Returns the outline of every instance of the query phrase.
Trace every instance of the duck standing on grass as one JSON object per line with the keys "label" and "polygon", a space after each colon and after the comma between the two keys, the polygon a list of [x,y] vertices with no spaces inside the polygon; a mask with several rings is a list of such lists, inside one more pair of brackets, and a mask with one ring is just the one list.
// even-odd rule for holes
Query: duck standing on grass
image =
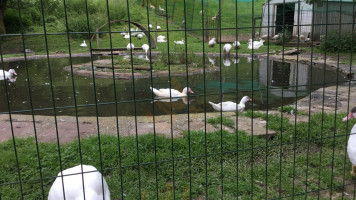
{"label": "duck standing on grass", "polygon": [[[107,183],[105,179],[102,175],[95,167],[88,165],[77,165],[77,166],[70,168],[58,173],[57,177],[50,189],[48,197],[48,200],[55,200],[70,199],[77,200],[81,199],[94,200],[100,200],[104,198],[106,200],[110,200],[110,192]],[[84,192],[83,189],[83,183],[84,185]],[[64,193],[65,196],[63,196],[63,191]]]}
{"label": "duck standing on grass", "polygon": [[216,43],[216,38],[213,38],[209,41],[208,45],[209,43],[209,47],[214,47],[214,46]]}
{"label": "duck standing on grass", "polygon": [[143,43],[142,48],[145,52],[146,56],[148,55],[149,45],[145,44],[144,45]]}
{"label": "duck standing on grass", "polygon": [[253,100],[247,96],[244,96],[241,100],[239,104],[237,104],[233,102],[229,101],[216,104],[209,102],[209,104],[211,104],[214,110],[218,111],[229,112],[242,112],[245,108],[245,103]]}
{"label": "duck standing on grass", "polygon": [[[351,131],[347,146],[347,151],[349,159],[352,164],[352,168],[351,175],[354,176],[355,176],[356,155],[356,123],[351,130]],[[356,107],[353,107],[350,112],[347,116],[343,118],[343,121],[347,121],[348,120],[356,117]]]}
{"label": "duck standing on grass", "polygon": [[234,49],[236,49],[240,47],[240,42],[239,41],[235,41],[233,44]]}
{"label": "duck standing on grass", "polygon": [[132,50],[130,49],[134,50],[134,44],[130,43],[127,45],[127,50]]}
{"label": "duck standing on grass", "polygon": [[231,49],[232,51],[232,45],[228,44],[225,44],[223,48],[223,52],[224,54],[228,54],[229,56]]}

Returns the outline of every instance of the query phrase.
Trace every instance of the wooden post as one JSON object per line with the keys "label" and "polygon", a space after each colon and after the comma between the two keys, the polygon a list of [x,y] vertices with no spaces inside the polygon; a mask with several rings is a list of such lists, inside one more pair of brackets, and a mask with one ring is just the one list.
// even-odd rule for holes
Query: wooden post
{"label": "wooden post", "polygon": [[99,45],[99,36],[98,29],[98,25],[96,25],[96,32],[98,33],[96,33],[97,47],[95,48],[100,48]]}

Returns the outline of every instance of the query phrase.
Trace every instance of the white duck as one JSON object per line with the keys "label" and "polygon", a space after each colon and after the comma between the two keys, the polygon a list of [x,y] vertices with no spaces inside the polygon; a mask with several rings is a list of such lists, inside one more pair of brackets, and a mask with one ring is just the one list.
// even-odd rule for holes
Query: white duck
{"label": "white duck", "polygon": [[157,40],[165,40],[165,36],[159,35],[158,37],[157,35]]}
{"label": "white duck", "polygon": [[262,35],[261,38],[261,39],[265,40],[268,39],[268,35],[264,34],[266,35]]}
{"label": "white duck", "polygon": [[87,43],[86,45],[85,40],[82,41],[84,42],[80,44],[80,47],[87,47]]}
{"label": "white duck", "polygon": [[159,35],[157,38],[157,42],[161,43],[166,42],[168,41],[165,40],[165,36]]}
{"label": "white duck", "polygon": [[247,96],[244,96],[241,100],[239,104],[234,103],[234,102],[229,101],[216,104],[209,102],[215,110],[220,111],[220,110],[224,112],[236,112],[236,109],[238,112],[242,112],[245,108],[245,103],[249,101],[253,101]]}
{"label": "white duck", "polygon": [[184,40],[180,40],[182,41],[174,41],[175,44],[184,45]]}
{"label": "white duck", "polygon": [[133,51],[134,49],[134,44],[130,43],[129,43],[126,48],[128,49],[126,50],[131,50],[131,47]]}
{"label": "white duck", "polygon": [[216,38],[212,38],[209,42],[210,43],[208,43],[210,47],[214,47],[214,46],[216,43]]}
{"label": "white duck", "polygon": [[15,75],[17,75],[17,74],[14,69],[9,69],[8,71],[4,70],[0,70],[0,77],[3,77],[4,79],[4,76],[7,77]]}
{"label": "white duck", "polygon": [[272,39],[275,40],[279,39],[280,36],[277,34],[273,36]]}
{"label": "white duck", "polygon": [[124,32],[119,33],[123,36],[124,36],[128,33]]}
{"label": "white duck", "polygon": [[202,10],[199,12],[201,16],[202,14],[203,16],[203,11]]}
{"label": "white duck", "polygon": [[162,28],[159,26],[157,26],[156,29],[159,30]]}
{"label": "white duck", "polygon": [[138,39],[142,39],[143,38],[143,34],[139,33],[137,36]]}
{"label": "white duck", "polygon": [[127,34],[123,37],[126,39],[130,39],[130,35],[128,34]]}
{"label": "white duck", "polygon": [[150,88],[154,93],[157,96],[163,98],[169,98],[171,94],[172,99],[174,97],[183,97],[187,96],[187,93],[194,93],[190,88],[186,87],[184,88],[182,92],[177,91],[179,90],[172,89],[166,88],[168,89],[160,89],[158,90],[154,88],[150,87]]}
{"label": "white duck", "polygon": [[[102,175],[95,167],[89,165],[77,165],[77,166],[65,170],[59,173],[58,174],[56,179],[51,187],[50,192],[49,190],[48,200],[59,200],[64,199],[63,194],[63,185],[64,187],[65,199],[84,199],[84,191],[85,193],[85,199],[92,200],[97,200],[101,199],[110,200],[110,192],[107,184],[104,177]],[[84,188],[85,188],[83,193],[83,177],[84,175]],[[63,184],[62,183],[62,172],[63,174]],[[82,174],[82,170],[81,166],[83,167],[83,175]]]}
{"label": "white duck", "polygon": [[253,41],[253,42],[252,44],[252,39],[249,39],[248,45],[248,49],[257,49],[261,47],[262,45],[263,47],[264,40],[262,39],[259,41]]}
{"label": "white duck", "polygon": [[146,56],[148,54],[149,46],[150,45],[144,44],[143,43],[142,48],[145,52]]}
{"label": "white duck", "polygon": [[159,10],[162,12],[165,12],[165,8],[164,10],[161,6],[159,6]]}
{"label": "white duck", "polygon": [[[356,124],[355,124],[352,129],[350,135],[348,142],[347,149],[348,156],[350,161],[352,164],[352,168],[351,175],[354,176],[355,174],[356,156]],[[352,108],[349,114],[344,119],[343,117],[343,121],[347,121],[348,120],[356,117],[356,107]]]}
{"label": "white duck", "polygon": [[240,42],[239,41],[235,41],[233,44],[234,49],[236,49],[240,47]]}
{"label": "white duck", "polygon": [[226,54],[230,54],[230,52],[232,49],[232,45],[227,43],[227,44],[224,45],[223,49],[223,53]]}
{"label": "white duck", "polygon": [[151,29],[153,27],[152,24],[149,24],[149,28]]}

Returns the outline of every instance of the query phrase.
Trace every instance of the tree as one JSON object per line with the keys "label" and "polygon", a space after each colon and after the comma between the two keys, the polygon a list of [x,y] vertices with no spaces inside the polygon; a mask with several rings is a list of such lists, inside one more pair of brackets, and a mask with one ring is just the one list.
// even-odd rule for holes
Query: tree
{"label": "tree", "polygon": [[4,15],[6,7],[7,0],[0,0],[0,30],[2,34],[6,34],[6,31],[4,21]]}

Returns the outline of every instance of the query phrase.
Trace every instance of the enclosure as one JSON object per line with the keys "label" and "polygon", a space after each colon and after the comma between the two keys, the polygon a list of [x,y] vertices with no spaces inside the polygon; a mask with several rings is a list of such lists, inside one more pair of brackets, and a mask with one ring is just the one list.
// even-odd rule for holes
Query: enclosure
{"label": "enclosure", "polygon": [[354,140],[356,117],[356,89],[354,74],[356,70],[356,32],[356,1],[314,0],[310,1],[292,0],[230,0],[172,0],[45,0],[7,0],[0,3],[0,199],[232,199],[354,199],[356,195],[354,172],[356,145]]}

